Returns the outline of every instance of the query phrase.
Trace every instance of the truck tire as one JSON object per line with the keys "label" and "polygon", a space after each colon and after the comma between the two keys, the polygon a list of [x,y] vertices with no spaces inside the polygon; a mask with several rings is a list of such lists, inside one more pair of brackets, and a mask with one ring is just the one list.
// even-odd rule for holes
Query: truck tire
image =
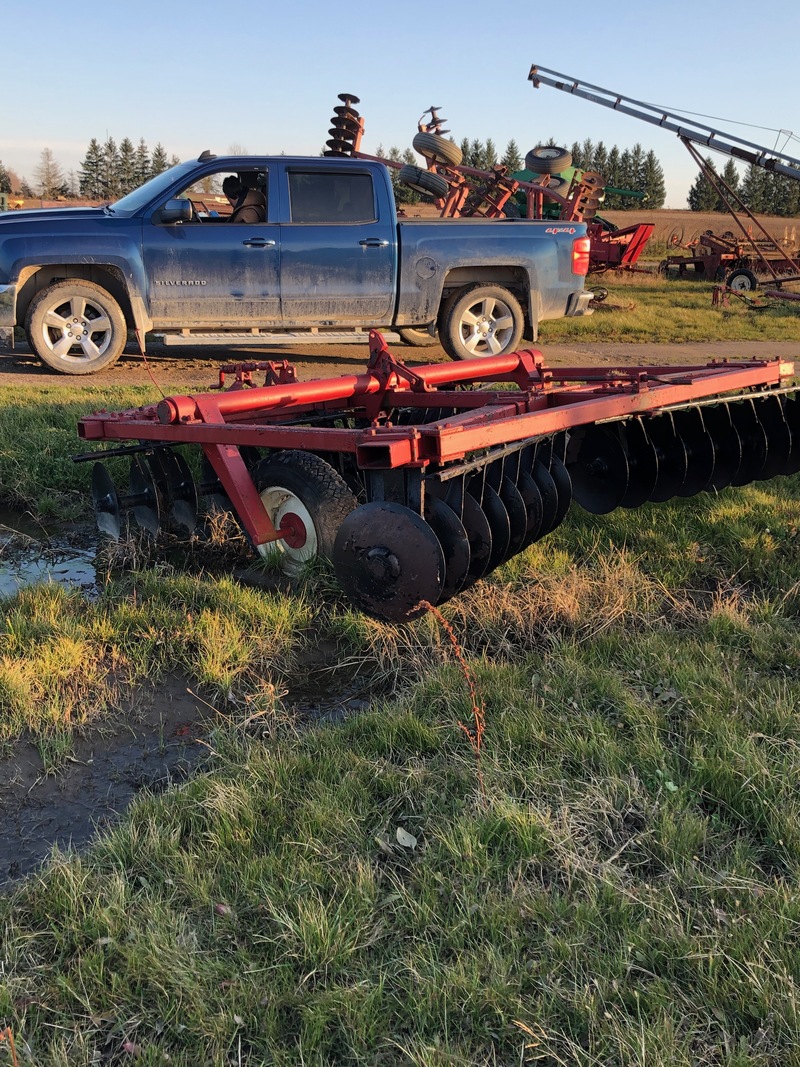
{"label": "truck tire", "polygon": [[567,149],[553,145],[539,145],[530,150],[526,155],[525,164],[526,168],[534,173],[545,174],[558,174],[572,165],[572,155]]}
{"label": "truck tire", "polygon": [[284,523],[291,531],[285,539],[274,543],[282,555],[281,562],[283,571],[290,575],[298,574],[304,564],[318,557],[331,560],[336,535],[345,517],[358,506],[356,499],[344,480],[330,464],[315,454],[300,450],[288,450],[279,452],[260,462],[254,470],[254,479],[265,509],[277,529]]}
{"label": "truck tire", "polygon": [[479,284],[453,294],[444,305],[440,321],[439,333],[442,346],[452,359],[460,360],[504,354],[517,350],[524,331],[524,316],[517,298],[506,289],[499,286]]}
{"label": "truck tire", "polygon": [[399,180],[421,194],[439,199],[447,196],[449,189],[449,184],[446,179],[437,174],[412,165],[404,165],[399,172]]}
{"label": "truck tire", "polygon": [[412,143],[415,150],[426,158],[430,158],[437,162],[445,165],[458,166],[462,163],[463,155],[460,147],[450,140],[441,135],[419,132],[414,137]]}
{"label": "truck tire", "polygon": [[428,347],[437,345],[440,343],[437,331],[433,327],[433,333],[430,329],[423,327],[416,328],[404,327],[398,327],[397,331],[404,343],[414,347]]}
{"label": "truck tire", "polygon": [[755,292],[758,288],[758,281],[755,274],[747,268],[741,268],[731,272],[727,279],[726,283],[728,288],[736,292]]}
{"label": "truck tire", "polygon": [[123,313],[115,299],[105,290],[93,282],[76,279],[67,279],[55,283],[40,292],[31,302],[26,318],[25,329],[28,342],[41,361],[57,372],[72,375],[87,375],[111,367],[123,352],[127,339],[127,327]]}

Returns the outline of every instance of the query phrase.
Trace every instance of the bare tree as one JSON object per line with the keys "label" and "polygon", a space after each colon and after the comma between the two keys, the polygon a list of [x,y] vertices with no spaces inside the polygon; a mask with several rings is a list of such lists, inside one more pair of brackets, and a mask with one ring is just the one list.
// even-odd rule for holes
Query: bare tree
{"label": "bare tree", "polygon": [[53,199],[59,195],[63,195],[65,182],[63,174],[50,149],[45,147],[41,152],[40,162],[34,173],[38,183],[42,199]]}

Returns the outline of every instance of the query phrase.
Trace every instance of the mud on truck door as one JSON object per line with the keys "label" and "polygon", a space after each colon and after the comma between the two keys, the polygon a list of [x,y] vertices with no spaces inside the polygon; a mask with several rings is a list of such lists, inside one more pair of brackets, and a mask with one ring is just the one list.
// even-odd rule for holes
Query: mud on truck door
{"label": "mud on truck door", "polygon": [[281,228],[281,273],[282,319],[284,326],[376,326],[391,323],[394,309],[396,282],[396,226],[393,211],[383,204],[372,173],[367,169],[316,168],[312,164],[288,168],[288,201],[285,221]]}

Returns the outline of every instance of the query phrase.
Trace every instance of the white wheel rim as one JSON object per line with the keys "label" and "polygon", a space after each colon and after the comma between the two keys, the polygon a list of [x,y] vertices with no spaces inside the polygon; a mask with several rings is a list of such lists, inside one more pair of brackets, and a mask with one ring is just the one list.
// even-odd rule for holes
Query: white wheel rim
{"label": "white wheel rim", "polygon": [[101,358],[109,348],[113,335],[113,326],[104,308],[85,297],[74,295],[66,301],[61,300],[45,311],[42,332],[43,341],[55,358],[68,363],[90,362]]}
{"label": "white wheel rim", "polygon": [[745,277],[739,276],[733,280],[730,286],[731,289],[735,291],[750,291],[751,287],[750,280]]}
{"label": "white wheel rim", "polygon": [[493,297],[487,297],[468,307],[462,315],[459,326],[462,343],[471,356],[489,356],[501,354],[505,349],[514,332],[514,319],[510,309],[503,301]]}
{"label": "white wheel rim", "polygon": [[283,538],[260,547],[267,553],[271,550],[278,550],[282,556],[282,568],[288,574],[297,574],[304,564],[318,555],[318,540],[313,520],[310,513],[300,498],[282,486],[272,486],[264,489],[260,495],[265,510],[276,530],[280,530],[285,521],[295,533],[302,527],[305,534],[303,543],[293,545]]}

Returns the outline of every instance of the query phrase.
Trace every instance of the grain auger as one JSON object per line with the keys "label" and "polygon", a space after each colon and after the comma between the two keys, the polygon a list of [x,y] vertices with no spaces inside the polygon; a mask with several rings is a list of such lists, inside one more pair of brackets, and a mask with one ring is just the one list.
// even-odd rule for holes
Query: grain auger
{"label": "grain auger", "polygon": [[[163,526],[190,531],[202,528],[204,511],[222,507],[233,515],[258,553],[277,552],[290,574],[316,555],[330,559],[346,596],[362,611],[396,623],[422,614],[422,601],[438,605],[476,583],[501,564],[556,529],[573,501],[595,514],[800,472],[800,399],[789,383],[795,368],[785,361],[714,361],[704,366],[640,367],[622,369],[548,368],[536,349],[482,359],[410,368],[392,355],[380,333],[371,332],[369,362],[364,374],[300,382],[289,362],[240,364],[222,369],[218,389],[121,412],[101,411],[80,419],[79,435],[87,441],[112,443],[105,455],[131,455],[129,492],[120,494],[96,451],[74,458],[94,461],[93,498],[99,529],[118,538],[126,515],[154,537]],[[190,465],[177,446],[199,446],[201,462]],[[254,374],[265,372],[264,385],[254,385]]]}

